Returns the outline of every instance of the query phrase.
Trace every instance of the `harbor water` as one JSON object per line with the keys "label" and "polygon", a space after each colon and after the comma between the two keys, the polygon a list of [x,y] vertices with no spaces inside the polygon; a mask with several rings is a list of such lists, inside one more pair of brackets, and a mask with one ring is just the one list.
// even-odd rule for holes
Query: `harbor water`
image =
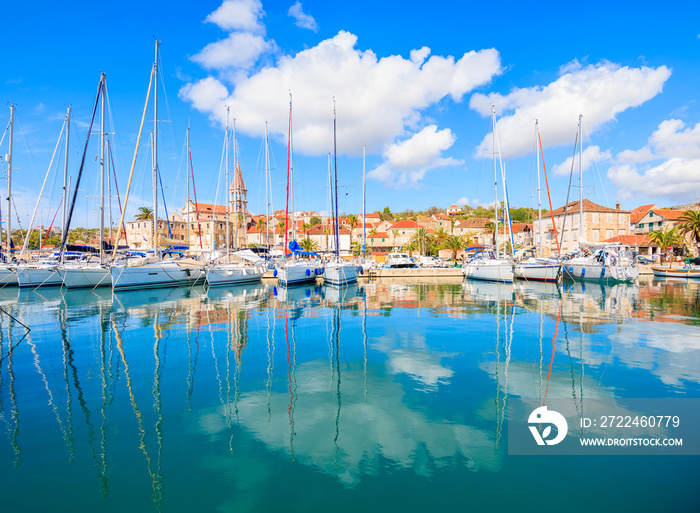
{"label": "harbor water", "polygon": [[99,512],[456,511],[700,511],[699,455],[514,455],[509,448],[509,406],[526,397],[542,405],[551,399],[568,399],[584,412],[588,401],[603,398],[621,403],[633,398],[700,399],[700,282],[648,279],[638,284],[493,284],[447,279],[427,281],[381,279],[339,288],[314,285],[279,289],[267,283],[217,288],[189,287],[141,291],[40,289],[0,290],[0,497],[3,511]]}

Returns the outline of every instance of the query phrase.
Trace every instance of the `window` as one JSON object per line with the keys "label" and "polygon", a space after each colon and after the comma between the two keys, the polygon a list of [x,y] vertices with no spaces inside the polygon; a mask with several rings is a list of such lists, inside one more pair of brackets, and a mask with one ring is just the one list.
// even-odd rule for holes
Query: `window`
{"label": "window", "polygon": [[608,213],[607,216],[607,222],[610,224],[614,223],[613,222],[613,215],[612,213]]}
{"label": "window", "polygon": [[653,212],[649,212],[649,217],[653,217],[654,213]]}
{"label": "window", "polygon": [[385,242],[385,238],[382,238],[382,242]]}
{"label": "window", "polygon": [[614,235],[614,233],[612,229],[608,229],[606,234],[606,238],[609,239],[613,237]]}
{"label": "window", "polygon": [[598,229],[593,229],[592,232],[592,239],[594,242],[600,240],[600,230]]}
{"label": "window", "polygon": [[644,228],[644,223],[639,223],[638,227],[641,229]]}
{"label": "window", "polygon": [[223,229],[223,223],[219,223],[219,228],[220,230]]}
{"label": "window", "polygon": [[599,223],[600,221],[599,217],[599,213],[593,213],[593,223]]}

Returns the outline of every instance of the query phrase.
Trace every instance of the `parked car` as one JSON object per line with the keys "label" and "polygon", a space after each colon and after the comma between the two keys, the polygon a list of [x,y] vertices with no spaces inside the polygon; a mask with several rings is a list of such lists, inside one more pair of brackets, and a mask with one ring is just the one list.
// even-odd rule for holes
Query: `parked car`
{"label": "parked car", "polygon": [[649,265],[655,263],[651,259],[641,255],[637,255],[635,258],[636,263],[640,264]]}

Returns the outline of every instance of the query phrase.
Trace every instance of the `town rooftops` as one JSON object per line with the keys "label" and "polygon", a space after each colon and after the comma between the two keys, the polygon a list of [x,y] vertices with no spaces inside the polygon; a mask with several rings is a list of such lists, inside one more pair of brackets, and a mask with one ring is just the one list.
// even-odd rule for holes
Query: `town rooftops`
{"label": "town rooftops", "polygon": [[[587,199],[583,199],[583,212],[590,212],[613,213],[630,213],[630,211],[616,209],[599,205]],[[560,207],[554,210],[551,215],[556,216],[563,215],[565,211],[569,214],[573,214],[579,212],[579,200],[570,203],[562,207]]]}

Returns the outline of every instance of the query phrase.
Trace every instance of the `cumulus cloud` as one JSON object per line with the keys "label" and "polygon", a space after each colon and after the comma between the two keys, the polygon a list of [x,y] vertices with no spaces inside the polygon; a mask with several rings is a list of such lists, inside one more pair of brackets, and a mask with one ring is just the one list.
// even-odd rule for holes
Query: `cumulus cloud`
{"label": "cumulus cloud", "polygon": [[270,42],[266,41],[264,37],[256,34],[245,32],[236,32],[230,34],[226,39],[209,44],[191,59],[208,69],[248,68],[254,64],[260,56],[271,48]]}
{"label": "cumulus cloud", "polygon": [[599,163],[610,160],[612,156],[611,152],[608,150],[602,152],[598,146],[591,146],[585,149],[584,148],[582,159],[577,152],[575,159],[572,157],[567,158],[563,163],[553,166],[553,172],[557,175],[569,175],[572,169],[572,161],[575,161],[574,172],[579,172],[579,161],[581,164],[581,170],[584,172],[597,163]]}
{"label": "cumulus cloud", "polygon": [[297,1],[296,3],[289,8],[288,15],[294,18],[296,26],[307,29],[317,32],[318,28],[316,21],[313,17],[303,12],[301,2]]}
{"label": "cumulus cloud", "polygon": [[265,28],[260,20],[265,14],[262,8],[262,3],[258,0],[225,0],[220,7],[208,15],[205,21],[213,23],[223,30],[230,31],[244,31],[256,33],[265,33]]}
{"label": "cumulus cloud", "polygon": [[620,189],[621,197],[625,199],[641,195],[648,195],[651,190],[655,195],[682,202],[694,200],[695,191],[700,190],[700,122],[693,127],[687,127],[681,120],[671,119],[662,122],[650,137],[646,146],[638,150],[625,150],[616,155],[617,165],[609,169],[608,176]]}
{"label": "cumulus cloud", "polygon": [[[484,116],[490,115],[492,103],[500,116],[498,127],[504,157],[517,157],[531,152],[535,119],[539,119],[543,145],[548,146],[570,144],[574,141],[579,113],[583,114],[586,130],[590,135],[606,123],[615,120],[615,116],[629,108],[638,106],[659,94],[671,74],[671,69],[665,66],[632,68],[607,62],[584,66],[575,61],[560,70],[561,76],[549,85],[515,89],[507,95],[495,93],[489,95],[473,94],[469,106]],[[484,137],[477,150],[477,155],[492,155],[491,134]]]}
{"label": "cumulus cloud", "polygon": [[[286,138],[288,125],[289,90],[294,94],[293,134],[295,150],[321,156],[329,150],[332,140],[332,97],[337,98],[339,153],[360,154],[365,143],[369,152],[381,151],[409,130],[421,129],[422,110],[448,97],[459,102],[466,93],[488,82],[501,71],[499,53],[493,49],[467,52],[458,61],[453,57],[431,56],[428,47],[413,51],[409,60],[397,55],[380,58],[373,52],[356,50],[357,36],[341,30],[337,35],[293,56],[281,56],[277,63],[227,85],[222,78],[210,77],[182,88],[180,96],[223,125],[225,121],[225,105],[230,106],[238,121],[237,128],[248,135],[263,136],[265,120],[269,122],[270,133],[282,139]],[[207,95],[210,90],[216,93],[213,98]],[[233,86],[226,96],[221,93]]]}
{"label": "cumulus cloud", "polygon": [[428,171],[435,168],[461,164],[462,162],[452,158],[442,158],[441,153],[453,145],[455,138],[450,129],[437,130],[437,126],[430,125],[408,139],[388,146],[384,153],[385,161],[376,168],[368,173],[368,177],[381,181],[390,186],[398,187],[411,186],[416,186]]}

